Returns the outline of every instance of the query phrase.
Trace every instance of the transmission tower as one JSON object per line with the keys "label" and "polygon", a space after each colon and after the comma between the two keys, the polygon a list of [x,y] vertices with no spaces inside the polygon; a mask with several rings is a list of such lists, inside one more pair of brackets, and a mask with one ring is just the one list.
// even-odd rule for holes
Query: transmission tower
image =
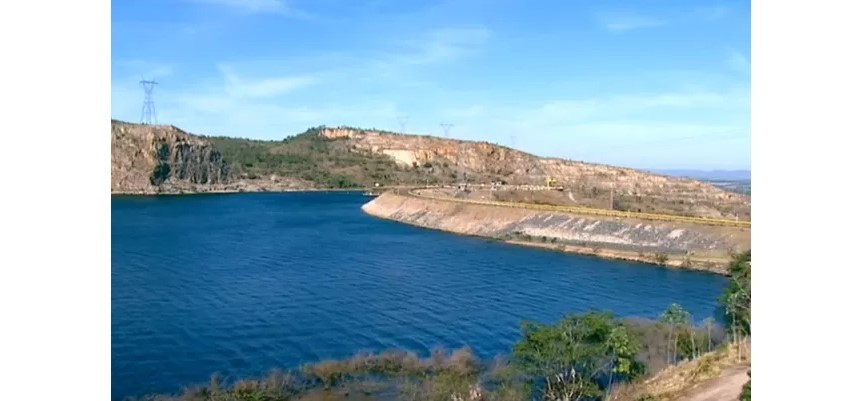
{"label": "transmission tower", "polygon": [[448,138],[449,136],[449,132],[453,124],[449,123],[442,123],[439,125],[443,128],[444,132],[444,137]]}
{"label": "transmission tower", "polygon": [[144,90],[145,94],[144,102],[142,107],[141,124],[157,124],[157,117],[152,93],[154,88],[158,83],[153,80],[146,80],[142,78],[140,82]]}
{"label": "transmission tower", "polygon": [[398,122],[400,126],[400,133],[402,134],[406,134],[405,127],[407,121],[409,117],[405,115],[402,115],[397,117]]}

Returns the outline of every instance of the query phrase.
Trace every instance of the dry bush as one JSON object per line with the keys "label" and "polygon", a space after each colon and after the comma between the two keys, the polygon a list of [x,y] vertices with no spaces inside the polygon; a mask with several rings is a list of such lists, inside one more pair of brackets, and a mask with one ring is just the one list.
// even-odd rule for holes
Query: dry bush
{"label": "dry bush", "polygon": [[734,344],[724,343],[716,350],[705,354],[697,359],[683,362],[678,365],[667,367],[648,379],[638,382],[620,386],[614,389],[608,400],[616,401],[665,400],[672,399],[684,391],[701,382],[718,376],[722,370],[732,366],[736,366],[750,360],[750,355],[744,353],[737,357],[737,349],[747,349]]}

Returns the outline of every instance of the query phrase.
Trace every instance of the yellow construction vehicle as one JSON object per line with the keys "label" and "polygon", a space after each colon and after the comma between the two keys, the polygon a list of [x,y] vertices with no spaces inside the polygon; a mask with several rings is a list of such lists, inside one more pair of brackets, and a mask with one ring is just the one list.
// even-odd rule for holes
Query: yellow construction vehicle
{"label": "yellow construction vehicle", "polygon": [[547,181],[547,187],[552,187],[556,186],[556,180],[550,177],[547,177],[546,183]]}

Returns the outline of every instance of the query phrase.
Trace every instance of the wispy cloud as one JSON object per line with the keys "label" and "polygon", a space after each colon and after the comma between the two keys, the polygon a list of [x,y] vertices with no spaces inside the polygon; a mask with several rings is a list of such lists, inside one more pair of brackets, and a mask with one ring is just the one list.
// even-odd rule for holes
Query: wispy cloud
{"label": "wispy cloud", "polygon": [[596,15],[596,19],[600,26],[612,32],[624,32],[637,29],[661,26],[665,24],[664,20],[655,17],[643,15],[629,11],[621,12],[615,12],[601,13]]}
{"label": "wispy cloud", "polygon": [[309,18],[309,14],[293,7],[283,0],[184,0],[193,3],[222,7],[249,14],[259,14],[263,13],[274,14],[298,18]]}
{"label": "wispy cloud", "polygon": [[729,14],[730,10],[727,6],[721,5],[714,5],[712,6],[707,6],[699,7],[695,9],[693,14],[697,17],[708,20],[717,20],[723,18]]}
{"label": "wispy cloud", "polygon": [[225,91],[228,96],[236,98],[263,98],[279,96],[290,92],[310,86],[316,83],[316,78],[306,75],[294,75],[272,78],[244,79],[239,76],[228,66],[220,64],[219,68],[225,80]]}
{"label": "wispy cloud", "polygon": [[675,111],[721,108],[726,107],[745,107],[747,103],[747,93],[741,90],[735,90],[724,92],[699,91],[681,92],[672,92],[649,94],[629,94],[613,96],[570,100],[559,100],[546,103],[526,113],[539,120],[550,121],[557,121],[568,124],[606,118],[613,118],[652,112],[656,110]]}
{"label": "wispy cloud", "polygon": [[450,61],[478,50],[483,45],[487,42],[491,35],[490,31],[483,27],[472,27],[468,28],[450,28],[431,31],[418,39],[403,41],[397,44],[400,51],[389,61],[401,64],[416,65],[423,65]]}
{"label": "wispy cloud", "polygon": [[[450,110],[448,114],[457,128],[456,136],[466,139],[487,140],[490,134],[500,143],[509,143],[520,138],[519,147],[533,153],[559,157],[627,164],[633,157],[649,163],[663,163],[668,147],[678,147],[692,163],[710,153],[710,148],[698,145],[734,141],[744,144],[749,136],[750,128],[746,111],[749,107],[749,94],[746,87],[736,87],[726,90],[673,91],[650,93],[623,93],[615,95],[578,98],[564,98],[536,104],[516,106],[502,106],[489,103],[481,105],[465,104],[461,110]],[[538,137],[542,140],[526,141],[522,139]],[[729,114],[734,118],[715,117]],[[649,153],[663,149],[656,154]]]}

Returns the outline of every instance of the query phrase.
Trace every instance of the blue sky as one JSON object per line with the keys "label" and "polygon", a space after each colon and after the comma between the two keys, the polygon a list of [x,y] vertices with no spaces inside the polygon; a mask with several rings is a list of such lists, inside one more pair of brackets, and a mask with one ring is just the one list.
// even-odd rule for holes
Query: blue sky
{"label": "blue sky", "polygon": [[112,2],[112,118],[139,122],[144,92],[138,83],[142,76],[159,81],[154,93],[158,120],[198,134],[280,139],[318,125],[346,125],[400,131],[399,116],[405,116],[407,132],[442,135],[441,123],[452,123],[450,136],[509,145],[540,155],[641,168],[750,169],[750,2],[650,1],[378,0],[374,1],[322,0],[116,0]]}

